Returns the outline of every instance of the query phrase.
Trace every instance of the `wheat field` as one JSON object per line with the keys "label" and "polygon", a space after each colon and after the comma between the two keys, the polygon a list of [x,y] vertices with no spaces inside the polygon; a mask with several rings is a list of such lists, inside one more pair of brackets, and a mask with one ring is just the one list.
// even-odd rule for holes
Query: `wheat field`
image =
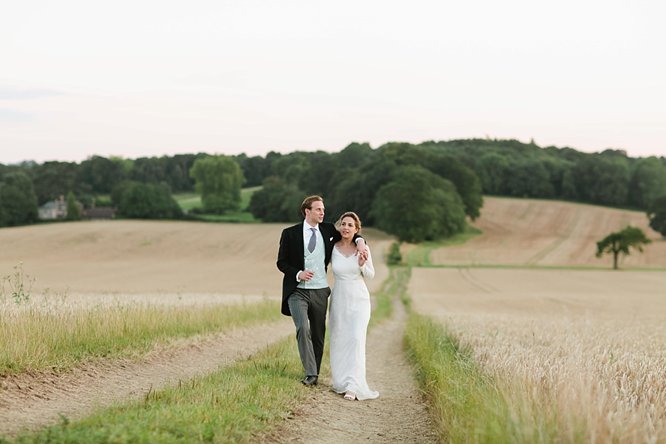
{"label": "wheat field", "polygon": [[[610,271],[610,261],[593,258],[594,243],[609,230],[629,222],[639,225],[641,213],[563,203],[490,198],[477,225],[487,228],[483,234],[464,245],[439,249],[434,254],[434,263],[458,262],[469,266],[413,269],[409,291],[416,312],[429,315],[445,325],[473,355],[484,371],[500,381],[499,389],[510,402],[516,416],[536,414],[556,419],[559,436],[566,442],[621,443],[666,442],[666,283],[664,242],[652,231],[653,244],[647,246],[644,254],[633,253],[623,264],[623,271]],[[559,269],[539,269],[534,265],[562,265]],[[575,268],[593,264],[601,269]],[[512,266],[491,267],[492,263]]]}

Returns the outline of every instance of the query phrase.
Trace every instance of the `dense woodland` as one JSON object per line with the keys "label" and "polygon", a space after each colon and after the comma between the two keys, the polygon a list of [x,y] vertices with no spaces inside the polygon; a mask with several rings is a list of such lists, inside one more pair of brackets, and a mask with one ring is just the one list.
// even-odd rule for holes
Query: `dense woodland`
{"label": "dense woodland", "polygon": [[[249,209],[255,217],[264,221],[294,222],[300,218],[297,207],[306,194],[320,194],[325,197],[328,214],[331,218],[345,210],[355,210],[367,225],[377,226],[406,240],[419,241],[449,236],[464,229],[466,217],[473,219],[478,217],[483,195],[488,195],[559,199],[635,209],[654,214],[656,204],[666,196],[666,157],[630,158],[622,150],[609,150],[599,153],[583,153],[572,148],[542,147],[513,140],[466,139],[415,144],[389,143],[374,149],[367,144],[353,143],[335,154],[321,151],[283,153],[271,152],[264,156],[229,156],[241,168],[228,183],[249,187],[264,186],[253,195]],[[168,194],[206,190],[191,171],[197,160],[216,156],[199,153],[135,159],[109,158],[94,156],[82,162],[25,162],[15,165],[0,165],[0,226],[27,224],[37,221],[37,206],[71,192],[84,207],[111,205],[121,208],[124,194],[127,209],[119,212],[126,217],[151,217],[151,211],[137,211],[132,207],[144,197],[165,202],[157,217],[181,217]],[[218,205],[214,211],[223,212],[225,207]],[[127,198],[131,190],[136,200]]]}

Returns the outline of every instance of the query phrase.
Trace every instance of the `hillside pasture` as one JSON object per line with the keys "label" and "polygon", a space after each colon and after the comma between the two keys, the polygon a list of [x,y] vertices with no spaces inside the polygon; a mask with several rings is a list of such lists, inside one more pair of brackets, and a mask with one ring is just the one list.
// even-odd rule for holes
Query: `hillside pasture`
{"label": "hillside pasture", "polygon": [[612,259],[608,256],[596,258],[596,242],[613,232],[630,225],[641,228],[653,242],[645,248],[644,253],[633,252],[620,260],[620,267],[625,268],[655,268],[666,269],[666,241],[649,227],[645,213],[569,202],[527,199],[485,197],[480,217],[472,224],[484,233],[463,244],[436,249],[431,253],[432,264],[449,265],[498,265],[521,266],[578,266],[608,268],[612,266]]}

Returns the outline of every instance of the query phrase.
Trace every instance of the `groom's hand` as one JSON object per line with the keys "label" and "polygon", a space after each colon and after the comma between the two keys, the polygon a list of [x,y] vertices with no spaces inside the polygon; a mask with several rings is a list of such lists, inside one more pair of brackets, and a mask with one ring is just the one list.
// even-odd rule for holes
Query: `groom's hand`
{"label": "groom's hand", "polygon": [[368,251],[367,250],[367,246],[363,238],[358,238],[356,241],[356,254],[360,256],[364,255],[366,260],[367,260]]}
{"label": "groom's hand", "polygon": [[300,272],[298,276],[299,281],[309,281],[314,276],[314,272],[310,270],[304,270]]}

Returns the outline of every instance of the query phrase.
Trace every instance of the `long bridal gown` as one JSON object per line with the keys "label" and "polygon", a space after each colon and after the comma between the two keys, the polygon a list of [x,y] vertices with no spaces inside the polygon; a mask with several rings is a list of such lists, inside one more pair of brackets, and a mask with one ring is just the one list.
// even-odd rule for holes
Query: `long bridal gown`
{"label": "long bridal gown", "polygon": [[373,399],[378,397],[379,393],[370,389],[366,380],[366,334],[371,312],[369,292],[363,278],[373,278],[375,273],[370,254],[363,267],[358,266],[358,256],[354,255],[347,257],[334,247],[332,254],[331,263],[335,281],[331,295],[329,317],[330,341],[330,362],[332,377],[332,387],[335,392],[342,393],[349,391],[355,393],[358,400]]}

